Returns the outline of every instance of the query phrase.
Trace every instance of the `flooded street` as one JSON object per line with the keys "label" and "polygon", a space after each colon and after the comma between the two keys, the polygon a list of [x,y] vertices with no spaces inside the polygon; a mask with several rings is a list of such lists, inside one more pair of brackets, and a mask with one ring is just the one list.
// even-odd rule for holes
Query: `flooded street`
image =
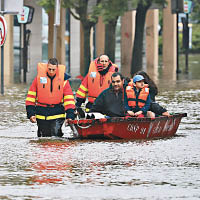
{"label": "flooded street", "polygon": [[[36,136],[37,127],[26,119],[25,106],[25,98],[29,85],[13,85],[5,88],[5,96],[0,96],[0,108],[1,112],[0,119],[0,199],[7,200],[64,200],[69,199],[88,200],[141,199],[187,199],[191,200],[200,199],[200,91],[200,80],[196,79],[198,73],[194,73],[195,76],[189,75],[180,75],[179,80],[159,80],[159,88],[160,92],[157,101],[162,105],[168,108],[170,113],[181,112],[186,112],[188,116],[182,120],[177,132],[176,136],[169,139],[165,139],[142,141],[104,141],[80,140],[72,141],[62,140],[58,141],[41,139],[40,141]],[[65,128],[65,137],[68,137],[69,129]]]}

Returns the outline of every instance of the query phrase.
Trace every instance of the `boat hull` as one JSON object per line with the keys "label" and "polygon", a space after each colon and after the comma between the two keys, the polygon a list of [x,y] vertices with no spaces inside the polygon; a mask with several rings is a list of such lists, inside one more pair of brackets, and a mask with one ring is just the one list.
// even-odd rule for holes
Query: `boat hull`
{"label": "boat hull", "polygon": [[164,138],[174,136],[178,128],[181,121],[182,117],[186,117],[188,115],[185,113],[174,114],[168,117],[163,116],[154,118],[133,118],[135,117],[127,118],[120,117],[118,118],[103,119],[95,120],[97,119],[81,120],[74,120],[70,123],[74,124],[81,138],[94,138],[117,139],[145,139]]}

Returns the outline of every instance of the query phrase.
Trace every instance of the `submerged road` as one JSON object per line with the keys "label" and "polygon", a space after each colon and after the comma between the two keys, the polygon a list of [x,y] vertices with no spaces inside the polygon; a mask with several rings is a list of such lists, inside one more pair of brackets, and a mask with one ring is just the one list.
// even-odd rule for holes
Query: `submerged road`
{"label": "submerged road", "polygon": [[[50,200],[59,200],[74,199],[78,200],[129,199],[200,199],[200,87],[200,80],[182,80],[178,81],[159,81],[160,92],[157,101],[164,106],[168,108],[169,112],[186,112],[188,116],[183,118],[175,137],[167,139],[140,141],[101,141],[83,140],[69,141],[65,140],[57,141],[45,139],[39,140],[36,136],[36,125],[29,122],[26,118],[25,108],[24,104],[28,85],[13,85],[5,88],[5,96],[0,96],[0,199],[27,200],[27,199]],[[70,131],[66,127],[64,136],[67,137]]]}

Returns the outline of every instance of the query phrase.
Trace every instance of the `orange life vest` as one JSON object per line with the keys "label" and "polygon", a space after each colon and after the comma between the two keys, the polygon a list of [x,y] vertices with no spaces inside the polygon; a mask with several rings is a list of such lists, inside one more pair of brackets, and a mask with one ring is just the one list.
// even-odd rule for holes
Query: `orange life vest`
{"label": "orange life vest", "polygon": [[[106,74],[102,76],[98,71],[96,65],[95,61],[92,61],[89,68],[88,77],[88,101],[92,103],[93,103],[100,93],[104,90],[110,86],[111,80],[111,75],[114,73],[116,68],[117,68],[117,65],[113,64],[112,65],[109,70]],[[100,84],[100,78],[102,78],[102,84]]]}
{"label": "orange life vest", "polygon": [[53,89],[51,93],[51,81],[49,77],[47,75],[47,64],[45,63],[38,63],[37,70],[38,71],[37,78],[37,93],[38,103],[45,104],[58,104],[62,102],[63,96],[64,77],[64,74],[66,70],[66,67],[63,65],[58,65],[58,67],[55,78],[53,80]]}
{"label": "orange life vest", "polygon": [[145,84],[145,87],[141,90],[139,94],[138,99],[136,99],[135,91],[134,90],[132,86],[131,87],[132,83],[130,83],[126,88],[126,92],[128,101],[128,105],[131,107],[135,108],[138,102],[138,105],[141,109],[146,103],[146,101],[149,94],[149,91],[148,84]]}

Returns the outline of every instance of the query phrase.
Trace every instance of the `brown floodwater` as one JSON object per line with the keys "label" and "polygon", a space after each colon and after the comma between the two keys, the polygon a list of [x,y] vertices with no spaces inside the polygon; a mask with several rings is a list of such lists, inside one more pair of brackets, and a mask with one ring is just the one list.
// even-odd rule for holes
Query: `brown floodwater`
{"label": "brown floodwater", "polygon": [[[172,80],[161,77],[158,81],[160,91],[157,100],[161,105],[166,107],[171,113],[176,112],[186,112],[188,116],[182,120],[175,137],[167,139],[140,141],[127,141],[119,140],[115,141],[87,140],[71,140],[39,139],[35,136],[37,128],[35,124],[31,124],[26,118],[24,102],[29,85],[11,85],[5,88],[5,95],[0,97],[0,108],[1,112],[0,119],[0,199],[7,200],[38,200],[59,200],[74,199],[86,200],[141,199],[200,199],[200,90],[200,70],[195,66],[194,72],[191,70],[189,74],[180,74],[177,80]],[[66,138],[70,132],[69,128],[64,128]]]}

